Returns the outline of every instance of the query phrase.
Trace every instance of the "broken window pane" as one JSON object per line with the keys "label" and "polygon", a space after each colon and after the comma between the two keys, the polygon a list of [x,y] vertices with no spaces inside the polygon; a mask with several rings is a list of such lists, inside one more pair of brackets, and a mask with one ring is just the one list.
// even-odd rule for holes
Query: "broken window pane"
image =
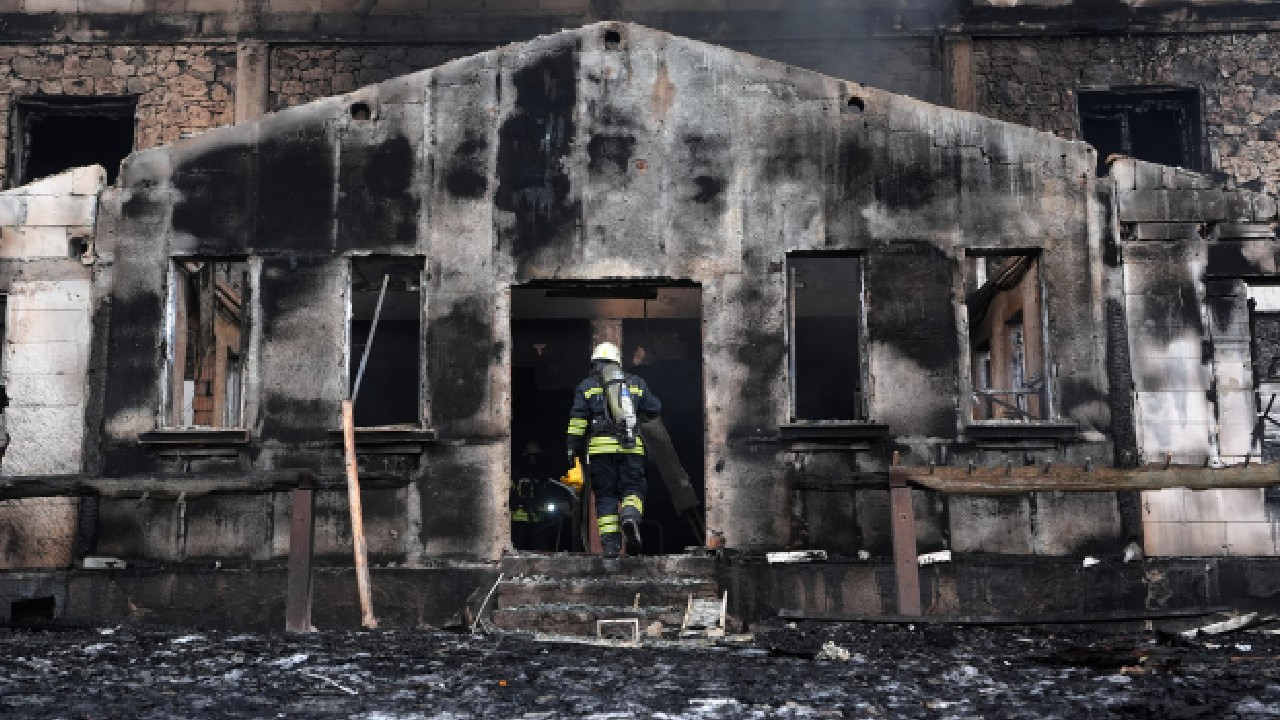
{"label": "broken window pane", "polygon": [[1078,97],[1082,138],[1098,150],[1098,175],[1106,174],[1106,158],[1113,154],[1120,154],[1151,162],[1194,169],[1201,169],[1200,132],[1200,104],[1198,91],[1194,89],[1152,88],[1135,88],[1115,91],[1081,91]]}
{"label": "broken window pane", "polygon": [[41,96],[21,98],[15,102],[15,128],[18,134],[15,139],[10,178],[11,187],[23,184],[76,167],[97,164],[106,168],[109,184],[114,183],[121,161],[133,151],[134,139],[136,97]]}
{"label": "broken window pane", "polygon": [[862,278],[860,258],[847,256],[793,256],[788,258],[788,286],[791,314],[791,349],[792,419],[800,421],[847,420],[863,420],[861,353],[862,302]]}
{"label": "broken window pane", "polygon": [[171,296],[170,378],[168,423],[173,427],[239,427],[241,423],[241,390],[248,325],[246,305],[249,283],[248,263],[241,261],[220,261],[201,259],[182,259],[174,262]]}
{"label": "broken window pane", "polygon": [[1001,419],[1027,421],[1046,420],[1047,398],[1042,307],[1037,256],[1029,254],[970,256],[966,258],[965,293],[969,324],[970,367],[973,388],[972,419],[977,421]]}
{"label": "broken window pane", "polygon": [[[421,332],[421,289],[423,262],[421,258],[401,257],[359,257],[351,260],[351,316],[350,320],[349,377],[353,388],[367,347],[368,357],[354,408],[355,425],[365,427],[401,425],[417,427],[421,424],[421,375],[422,355]],[[384,278],[387,289],[370,344],[369,338]]]}

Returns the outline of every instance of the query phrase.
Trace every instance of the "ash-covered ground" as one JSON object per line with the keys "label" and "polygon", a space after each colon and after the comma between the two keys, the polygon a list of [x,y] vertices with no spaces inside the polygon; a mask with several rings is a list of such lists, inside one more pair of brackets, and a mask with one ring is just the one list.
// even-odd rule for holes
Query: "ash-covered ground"
{"label": "ash-covered ground", "polygon": [[0,629],[0,716],[19,718],[361,718],[372,720],[435,718],[1253,718],[1280,717],[1280,636],[1240,631],[1204,639],[1146,633],[1119,635],[1039,628],[805,624],[757,631],[755,639],[723,640],[701,647],[612,647],[544,642],[521,637],[416,631],[323,632],[307,635],[259,635],[129,628],[60,630]]}

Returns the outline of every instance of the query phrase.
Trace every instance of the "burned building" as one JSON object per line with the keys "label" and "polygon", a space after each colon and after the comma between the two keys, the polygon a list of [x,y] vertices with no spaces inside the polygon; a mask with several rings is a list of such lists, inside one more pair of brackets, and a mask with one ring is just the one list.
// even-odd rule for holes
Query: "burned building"
{"label": "burned building", "polygon": [[[438,623],[492,583],[513,547],[509,495],[518,478],[559,475],[564,419],[593,342],[611,339],[663,400],[672,443],[723,561],[705,564],[745,622],[788,608],[815,613],[886,612],[914,581],[927,613],[1162,611],[1275,596],[1275,426],[1276,208],[1274,164],[1217,177],[1171,155],[1140,159],[1151,97],[1081,100],[1080,126],[1090,143],[624,22],[601,22],[504,46],[257,117],[130,153],[113,183],[101,168],[82,168],[1,193],[8,445],[1,474],[5,594],[19,604],[48,596],[63,617],[280,625],[297,487],[313,487],[318,615],[334,625],[355,617],[339,411],[369,351],[355,417],[366,534],[379,602],[392,623]],[[950,36],[925,97],[975,100],[992,89],[973,80],[1008,40]],[[668,556],[709,542],[679,516],[655,476],[648,551]],[[303,53],[289,46],[234,69],[261,91],[279,78],[268,66]],[[888,560],[943,549],[958,561],[905,575]],[[799,566],[756,562],[775,550],[824,551],[830,562]],[[1274,142],[1248,135],[1240,153],[1275,152]],[[1087,135],[1110,122],[1122,130],[1110,146]],[[1131,544],[1155,564],[1120,562]],[[975,9],[968,19],[997,22],[996,9]],[[232,75],[211,60],[211,87]],[[84,558],[125,568],[85,570]],[[906,32],[876,42],[921,42]],[[254,58],[255,45],[220,60]],[[1107,561],[1082,571],[1086,554]]]}

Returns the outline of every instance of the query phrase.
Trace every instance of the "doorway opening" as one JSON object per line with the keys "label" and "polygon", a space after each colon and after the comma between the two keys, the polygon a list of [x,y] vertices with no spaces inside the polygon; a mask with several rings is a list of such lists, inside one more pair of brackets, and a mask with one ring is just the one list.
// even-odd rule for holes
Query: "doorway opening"
{"label": "doorway opening", "polygon": [[661,438],[647,437],[647,495],[644,502],[643,555],[669,554],[705,544],[699,531],[702,521],[704,488],[701,288],[692,283],[634,282],[548,282],[512,288],[511,308],[512,356],[511,497],[513,546],[518,550],[546,552],[591,550],[590,502],[577,509],[569,492],[555,482],[566,473],[566,429],[575,389],[590,374],[592,347],[601,342],[612,342],[621,349],[624,370],[642,377],[662,404],[662,420],[671,442],[660,449]]}

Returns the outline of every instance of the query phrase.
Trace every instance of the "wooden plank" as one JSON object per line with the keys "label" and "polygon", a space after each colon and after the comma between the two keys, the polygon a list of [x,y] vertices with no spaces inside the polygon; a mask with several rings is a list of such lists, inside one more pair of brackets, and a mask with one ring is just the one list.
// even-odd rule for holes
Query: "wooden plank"
{"label": "wooden plank", "polygon": [[890,469],[890,494],[891,528],[897,596],[897,609],[899,614],[909,616],[919,616],[922,612],[916,537],[912,496],[912,488],[908,485],[902,466],[898,465],[898,452],[894,453],[894,464]]}
{"label": "wooden plank", "polygon": [[1138,468],[1127,468],[1064,466],[1013,466],[1001,468],[923,467],[903,467],[902,471],[910,483],[947,494],[1007,494],[1044,491],[1098,492],[1171,488],[1205,489],[1266,487],[1280,483],[1280,465],[1251,464],[1215,468],[1180,465],[1150,465]]}
{"label": "wooden plank", "polygon": [[286,609],[286,632],[310,632],[315,630],[312,623],[313,575],[314,522],[314,491],[307,487],[293,490],[290,523],[290,538]]}
{"label": "wooden plank", "polygon": [[[364,531],[354,431],[353,399],[342,400],[341,408],[344,437],[344,462],[346,474],[349,507],[352,526],[353,548],[359,598],[362,612],[362,626],[369,629],[378,627],[373,613],[371,595],[371,586],[368,567],[366,541]],[[384,290],[387,282],[384,275]]]}

